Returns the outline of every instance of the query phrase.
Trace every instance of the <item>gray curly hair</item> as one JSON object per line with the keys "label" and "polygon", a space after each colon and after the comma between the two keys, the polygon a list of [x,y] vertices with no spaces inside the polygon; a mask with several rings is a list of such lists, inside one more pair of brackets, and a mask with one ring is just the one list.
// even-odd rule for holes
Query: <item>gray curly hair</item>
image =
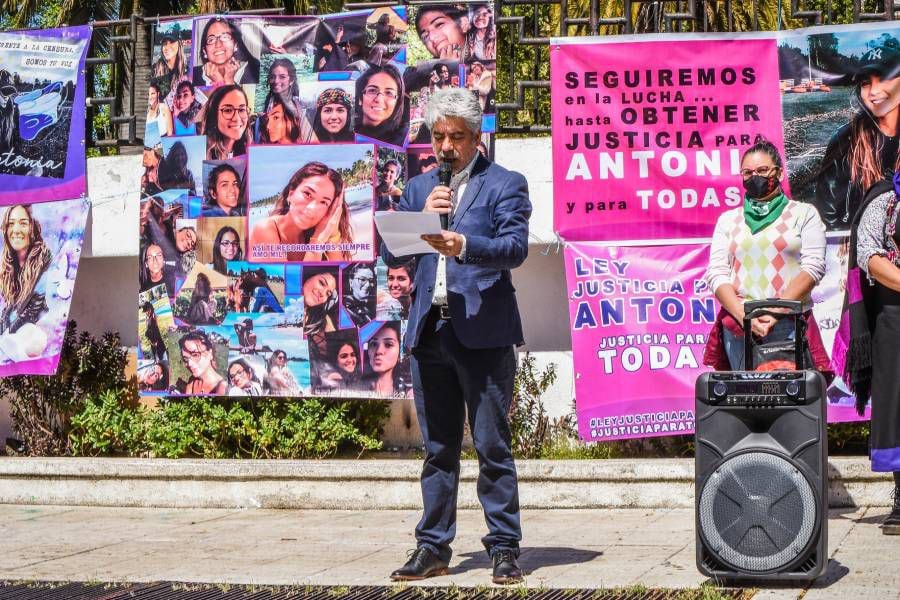
{"label": "gray curly hair", "polygon": [[481,131],[482,112],[478,98],[472,91],[460,88],[445,88],[434,92],[429,99],[425,111],[425,122],[429,130],[433,130],[435,124],[440,118],[457,117],[464,121],[468,129],[475,135],[479,135]]}

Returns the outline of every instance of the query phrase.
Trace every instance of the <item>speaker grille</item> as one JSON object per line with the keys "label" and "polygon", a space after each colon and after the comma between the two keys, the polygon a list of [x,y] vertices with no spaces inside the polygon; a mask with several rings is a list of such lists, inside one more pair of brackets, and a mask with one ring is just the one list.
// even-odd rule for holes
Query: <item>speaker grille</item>
{"label": "speaker grille", "polygon": [[703,487],[699,501],[699,521],[702,535],[710,551],[723,561],[740,571],[755,573],[777,570],[794,561],[807,546],[815,531],[817,508],[813,488],[801,471],[786,458],[767,452],[747,452],[725,459],[710,476]]}

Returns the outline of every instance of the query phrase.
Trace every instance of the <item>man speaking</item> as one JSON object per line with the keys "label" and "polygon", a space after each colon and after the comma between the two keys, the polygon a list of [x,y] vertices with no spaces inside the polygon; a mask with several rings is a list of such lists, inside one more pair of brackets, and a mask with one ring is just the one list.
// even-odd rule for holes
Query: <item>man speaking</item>
{"label": "man speaking", "polygon": [[[488,161],[477,151],[482,115],[478,99],[470,91],[455,88],[435,91],[424,113],[435,154],[446,166],[410,179],[398,206],[400,211],[427,211],[447,216],[441,234],[422,236],[437,253],[419,255],[404,347],[410,352],[417,414],[426,452],[421,479],[424,511],[415,531],[417,547],[406,564],[391,574],[392,580],[413,580],[446,574],[456,529],[456,506],[464,423],[467,415],[479,462],[477,490],[489,531],[481,540],[492,559],[494,583],[515,583],[523,577],[517,562],[521,534],[517,478],[512,452],[508,414],[516,368],[515,346],[524,342],[510,271],[526,259],[528,247],[528,225],[531,209],[525,177]],[[382,244],[381,254],[388,266],[399,262]],[[449,185],[440,185],[439,172],[449,175]]]}

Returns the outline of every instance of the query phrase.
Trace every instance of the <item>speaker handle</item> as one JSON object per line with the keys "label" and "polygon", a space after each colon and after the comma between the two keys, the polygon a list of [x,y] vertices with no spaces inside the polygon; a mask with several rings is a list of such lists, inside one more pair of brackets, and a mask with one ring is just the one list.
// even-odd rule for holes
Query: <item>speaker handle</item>
{"label": "speaker handle", "polygon": [[[755,318],[766,315],[771,316],[778,320],[787,317],[793,317],[795,324],[795,364],[801,371],[805,366],[804,340],[806,323],[802,316],[802,303],[797,300],[770,299],[749,301],[744,303],[745,314],[743,319],[744,341],[745,370],[749,371],[753,370],[752,359],[752,346],[751,321]],[[777,312],[769,310],[771,308],[784,309]]]}

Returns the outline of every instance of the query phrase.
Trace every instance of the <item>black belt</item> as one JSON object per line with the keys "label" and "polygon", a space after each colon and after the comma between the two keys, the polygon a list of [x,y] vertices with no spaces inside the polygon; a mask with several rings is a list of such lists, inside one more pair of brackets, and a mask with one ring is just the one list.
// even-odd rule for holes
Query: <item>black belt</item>
{"label": "black belt", "polygon": [[450,320],[451,316],[449,306],[445,304],[439,305],[432,305],[432,310],[435,311],[438,317],[443,320]]}

